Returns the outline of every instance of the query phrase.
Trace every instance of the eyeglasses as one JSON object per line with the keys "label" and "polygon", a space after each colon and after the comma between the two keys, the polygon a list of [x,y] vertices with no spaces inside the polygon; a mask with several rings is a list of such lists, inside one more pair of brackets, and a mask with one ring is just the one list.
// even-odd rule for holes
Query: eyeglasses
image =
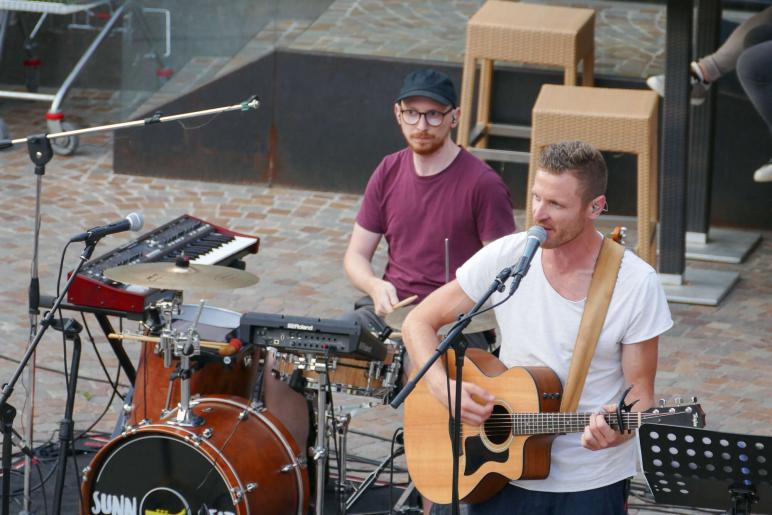
{"label": "eyeglasses", "polygon": [[418,124],[421,116],[424,116],[427,124],[433,127],[438,127],[443,123],[444,117],[452,111],[454,107],[450,107],[447,111],[443,112],[432,110],[421,112],[414,109],[401,109],[402,120],[407,124],[412,125]]}

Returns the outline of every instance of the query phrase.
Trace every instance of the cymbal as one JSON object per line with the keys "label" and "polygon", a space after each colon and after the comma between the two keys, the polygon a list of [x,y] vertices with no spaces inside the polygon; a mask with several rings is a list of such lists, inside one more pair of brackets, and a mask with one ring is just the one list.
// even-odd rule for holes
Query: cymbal
{"label": "cymbal", "polygon": [[260,280],[257,276],[249,272],[229,267],[221,266],[189,264],[181,265],[177,263],[159,262],[155,263],[142,263],[117,267],[106,270],[104,274],[107,278],[118,282],[152,288],[176,290],[228,290],[240,288],[255,284]]}
{"label": "cymbal", "polygon": [[[493,311],[488,311],[473,318],[468,326],[464,329],[463,333],[467,334],[472,333],[481,332],[497,328],[495,316]],[[411,305],[397,309],[386,315],[385,320],[387,325],[396,331],[401,331],[404,321],[415,306]],[[454,324],[450,323],[440,328],[437,334],[447,334]]]}

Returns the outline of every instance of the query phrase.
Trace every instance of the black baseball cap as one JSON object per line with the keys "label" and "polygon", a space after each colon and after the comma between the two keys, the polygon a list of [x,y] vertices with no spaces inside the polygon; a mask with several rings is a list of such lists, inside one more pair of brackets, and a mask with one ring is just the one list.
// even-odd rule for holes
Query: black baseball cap
{"label": "black baseball cap", "polygon": [[450,78],[443,73],[432,69],[422,69],[410,73],[405,78],[400,92],[395,101],[399,102],[405,98],[418,96],[423,97],[427,97],[444,105],[457,106],[457,98],[454,86]]}

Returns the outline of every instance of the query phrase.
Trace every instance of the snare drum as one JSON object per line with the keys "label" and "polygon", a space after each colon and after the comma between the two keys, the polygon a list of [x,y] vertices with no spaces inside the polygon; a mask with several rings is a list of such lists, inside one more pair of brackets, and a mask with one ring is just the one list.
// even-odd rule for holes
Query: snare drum
{"label": "snare drum", "polygon": [[[194,369],[189,382],[191,395],[234,395],[247,399],[251,398],[259,370],[259,355],[257,347],[249,346],[231,356],[221,356],[214,350],[201,348],[201,354],[191,360]],[[143,346],[138,366],[130,414],[127,418],[128,425],[136,425],[144,420],[157,421],[162,417],[164,411],[175,408],[180,398],[180,381],[176,377],[176,359],[171,368],[164,367],[162,354],[156,353],[156,344],[145,342]],[[228,335],[239,325],[241,313],[205,305],[197,326],[201,339],[213,341],[228,341]],[[181,311],[172,324],[177,331],[184,331],[189,327],[198,309],[198,305],[183,305]]]}
{"label": "snare drum", "polygon": [[160,423],[129,428],[102,448],[84,471],[82,487],[82,513],[193,514],[305,514],[308,508],[309,484],[305,462],[299,455],[299,448],[284,427],[269,411],[253,409],[245,405],[243,399],[216,396],[193,401],[190,406],[193,412],[204,419],[204,424],[196,427],[179,427],[165,422],[174,419],[174,413]]}
{"label": "snare drum", "polygon": [[[385,399],[397,386],[401,365],[403,349],[401,344],[392,343],[387,345],[387,354],[383,361],[369,361],[350,358],[332,357],[329,369],[329,383],[333,391],[356,395]],[[295,370],[302,370],[306,383],[306,388],[312,390],[318,390],[318,382],[317,362],[324,361],[324,356],[319,354],[298,355],[285,353],[277,353],[275,369],[283,380],[287,381]]]}

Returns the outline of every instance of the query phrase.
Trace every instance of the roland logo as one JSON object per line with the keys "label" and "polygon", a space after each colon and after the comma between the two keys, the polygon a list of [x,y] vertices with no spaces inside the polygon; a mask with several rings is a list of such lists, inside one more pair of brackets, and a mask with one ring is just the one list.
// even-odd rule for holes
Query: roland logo
{"label": "roland logo", "polygon": [[315,329],[313,325],[301,324],[300,323],[288,322],[287,324],[287,328],[290,329],[309,331],[314,331]]}

